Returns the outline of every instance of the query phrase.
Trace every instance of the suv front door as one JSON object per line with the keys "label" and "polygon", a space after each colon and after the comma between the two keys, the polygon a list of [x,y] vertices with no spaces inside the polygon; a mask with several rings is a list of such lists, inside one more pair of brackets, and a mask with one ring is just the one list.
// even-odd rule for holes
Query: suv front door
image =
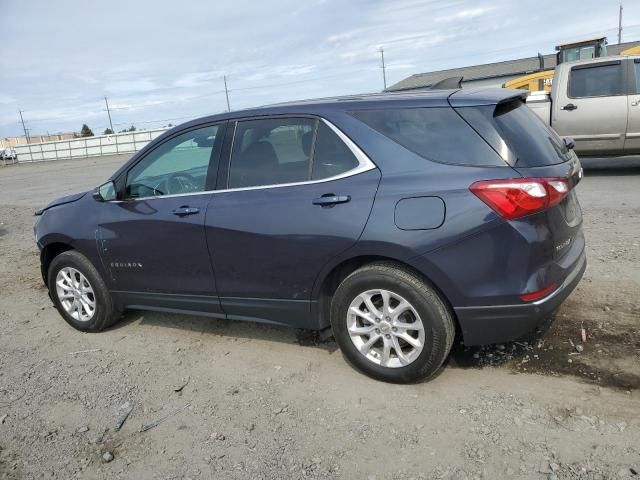
{"label": "suv front door", "polygon": [[130,306],[156,306],[219,313],[220,308],[204,230],[204,219],[209,198],[214,187],[221,147],[224,135],[225,123],[191,129],[178,133],[160,144],[128,169],[121,194],[119,200],[105,203],[98,231],[98,241],[104,266],[110,273],[115,293],[126,297],[124,301]]}
{"label": "suv front door", "polygon": [[371,210],[380,177],[379,171],[357,146],[331,124],[321,119],[297,117],[275,117],[240,121],[236,124],[230,160],[224,171],[223,189],[216,192],[207,210],[206,229],[222,307],[230,319],[264,320],[304,328],[318,327],[311,319],[311,294],[314,283],[321,269],[329,260],[354,244],[363,230]]}

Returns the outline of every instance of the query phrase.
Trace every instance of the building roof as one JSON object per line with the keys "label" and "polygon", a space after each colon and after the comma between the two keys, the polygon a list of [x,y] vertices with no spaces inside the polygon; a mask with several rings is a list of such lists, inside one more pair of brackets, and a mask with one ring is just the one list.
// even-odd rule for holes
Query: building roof
{"label": "building roof", "polygon": [[[399,91],[426,88],[440,81],[450,77],[463,76],[465,81],[488,79],[530,74],[539,70],[540,66],[539,60],[536,56],[531,57],[473,66],[458,68],[415,74],[389,87],[385,91]],[[635,41],[612,45],[607,45],[607,55],[615,55],[639,42]],[[545,69],[556,68],[556,53],[543,55]]]}

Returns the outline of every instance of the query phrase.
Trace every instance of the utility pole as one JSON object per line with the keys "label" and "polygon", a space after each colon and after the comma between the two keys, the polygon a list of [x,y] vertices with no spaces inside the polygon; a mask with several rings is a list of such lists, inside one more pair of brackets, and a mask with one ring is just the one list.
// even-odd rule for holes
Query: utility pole
{"label": "utility pole", "polygon": [[619,8],[619,18],[618,37],[618,44],[621,44],[622,42],[622,17],[623,7],[622,3],[620,3]]}
{"label": "utility pole", "polygon": [[23,118],[22,112],[23,111],[19,110],[19,113],[25,136],[28,145],[29,143],[30,145],[30,140]]}
{"label": "utility pole", "polygon": [[230,108],[229,95],[228,91],[226,75],[223,76],[224,84],[226,99],[227,107],[227,111],[230,112]]}
{"label": "utility pole", "polygon": [[114,133],[112,121],[109,108],[107,97],[106,96],[104,97],[106,108],[106,110],[108,115],[110,127],[110,130]]}
{"label": "utility pole", "polygon": [[386,91],[387,86],[386,75],[386,70],[384,56],[384,50],[381,46],[379,50],[379,51],[381,55],[381,66],[383,74],[383,82],[384,88]]}
{"label": "utility pole", "polygon": [[28,132],[28,130],[26,129],[23,117],[22,112],[23,111],[19,110],[19,113],[21,121],[27,142],[28,147],[29,151],[30,160],[33,161],[33,154],[31,148],[31,143],[30,138]]}

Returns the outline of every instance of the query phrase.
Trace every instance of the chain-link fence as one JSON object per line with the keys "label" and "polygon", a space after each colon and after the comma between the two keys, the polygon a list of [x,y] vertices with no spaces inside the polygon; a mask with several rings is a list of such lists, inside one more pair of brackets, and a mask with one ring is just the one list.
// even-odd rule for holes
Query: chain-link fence
{"label": "chain-link fence", "polygon": [[167,128],[121,133],[115,134],[80,138],[51,142],[22,145],[14,147],[17,154],[17,163],[40,161],[46,161],[128,153],[132,153],[138,151],[152,140],[162,134]]}

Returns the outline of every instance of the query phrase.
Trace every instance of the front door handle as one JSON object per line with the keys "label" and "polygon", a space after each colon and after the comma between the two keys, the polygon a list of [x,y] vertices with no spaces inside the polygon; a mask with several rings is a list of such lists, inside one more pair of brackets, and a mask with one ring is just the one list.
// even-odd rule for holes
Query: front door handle
{"label": "front door handle", "polygon": [[566,105],[562,107],[561,106],[561,110],[565,110],[570,111],[575,110],[579,107],[577,105],[570,103]]}
{"label": "front door handle", "polygon": [[325,194],[318,198],[315,198],[312,203],[315,205],[319,205],[324,207],[327,206],[332,206],[338,204],[345,203],[349,202],[351,198],[349,195],[345,195]]}
{"label": "front door handle", "polygon": [[199,208],[196,207],[182,206],[178,208],[177,208],[172,211],[172,214],[175,215],[182,217],[199,213]]}
{"label": "front door handle", "polygon": [[633,101],[631,104],[631,106],[636,106],[640,105],[640,100],[635,100],[637,101]]}

